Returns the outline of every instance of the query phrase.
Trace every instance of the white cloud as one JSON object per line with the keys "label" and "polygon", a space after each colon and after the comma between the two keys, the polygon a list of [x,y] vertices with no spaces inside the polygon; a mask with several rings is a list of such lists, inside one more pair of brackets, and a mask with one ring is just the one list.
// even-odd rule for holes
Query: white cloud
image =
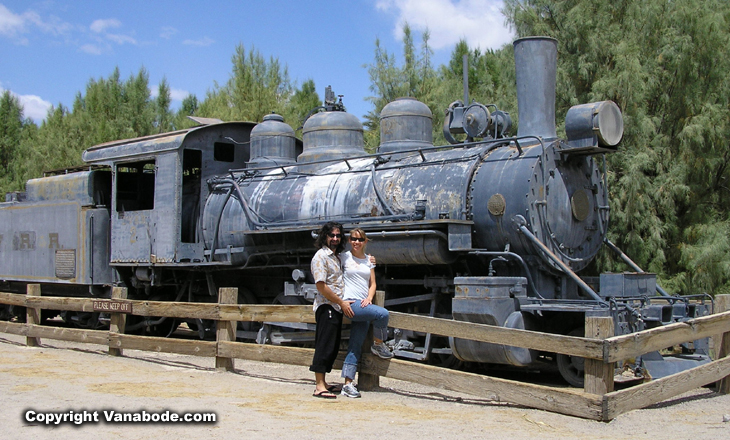
{"label": "white cloud", "polygon": [[54,36],[67,35],[73,30],[73,26],[69,23],[63,21],[57,17],[53,16],[43,19],[40,15],[33,11],[27,11],[21,14],[16,14],[0,3],[0,36],[5,36],[15,40],[16,44],[21,44],[25,45],[29,43],[28,38],[22,35],[30,32],[32,27],[39,29],[42,33],[56,35]]}
{"label": "white cloud", "polygon": [[101,55],[103,52],[102,48],[94,44],[85,44],[80,47],[80,51],[93,55]]}
{"label": "white cloud", "polygon": [[[170,97],[172,101],[176,101],[180,102],[189,95],[189,92],[185,90],[171,88],[170,91]],[[155,85],[150,87],[150,94],[152,98],[157,98],[159,91],[159,85]]]}
{"label": "white cloud", "polygon": [[4,36],[14,40],[14,44],[29,45],[29,39],[23,34],[28,34],[34,27],[38,29],[43,33],[57,36],[69,34],[73,27],[71,24],[64,22],[57,17],[52,16],[47,19],[43,19],[36,13],[32,11],[27,11],[21,14],[16,14],[0,3],[0,36]]}
{"label": "white cloud", "polygon": [[19,99],[24,108],[24,115],[38,122],[44,119],[52,105],[50,102],[44,100],[40,97],[35,95],[18,95]]}
{"label": "white cloud", "polygon": [[[48,110],[51,108],[52,104],[35,95],[19,95],[11,91],[9,92],[18,99],[20,104],[23,108],[23,116],[32,119],[37,123],[38,123],[46,118]],[[0,88],[0,94],[5,91],[1,86]]]}
{"label": "white cloud", "polygon": [[118,28],[121,26],[121,22],[116,19],[98,19],[94,21],[90,26],[90,30],[96,33],[104,33],[107,29],[112,28]]}
{"label": "white cloud", "polygon": [[171,99],[174,101],[178,101],[182,102],[190,93],[188,91],[179,89],[174,89],[174,88],[170,90]]}
{"label": "white cloud", "polygon": [[204,37],[204,38],[197,40],[192,40],[188,39],[183,41],[183,44],[188,45],[195,46],[204,47],[212,45],[212,44],[216,41],[208,37]]}
{"label": "white cloud", "polygon": [[81,50],[90,54],[98,55],[104,52],[111,52],[112,49],[106,44],[102,43],[102,39],[108,40],[119,45],[128,44],[137,45],[137,40],[133,37],[129,35],[117,33],[109,33],[110,30],[122,27],[121,21],[111,18],[113,19],[98,19],[93,21],[89,27],[92,32],[99,35],[96,39],[98,44],[93,45],[87,44],[81,47]]}
{"label": "white cloud", "polygon": [[30,11],[23,14],[26,19],[35,25],[45,33],[56,35],[67,35],[75,28],[69,23],[62,21],[59,17],[51,16],[44,20],[35,12]]}
{"label": "white cloud", "polygon": [[4,35],[10,37],[14,37],[20,33],[25,32],[25,18],[10,11],[4,5],[0,4],[0,35]]}
{"label": "white cloud", "polygon": [[120,45],[127,43],[135,45],[137,44],[137,40],[132,37],[126,35],[118,34],[106,34],[106,38]]}
{"label": "white cloud", "polygon": [[375,8],[387,12],[395,12],[398,16],[397,23],[393,31],[396,38],[401,39],[403,24],[407,22],[413,30],[423,31],[428,28],[430,35],[429,43],[434,50],[451,48],[462,38],[466,40],[470,47],[479,47],[483,50],[488,49],[498,49],[513,40],[515,34],[504,24],[505,18],[500,11],[503,4],[502,0],[378,0]]}
{"label": "white cloud", "polygon": [[176,28],[168,26],[161,28],[160,37],[164,39],[169,39],[178,32]]}

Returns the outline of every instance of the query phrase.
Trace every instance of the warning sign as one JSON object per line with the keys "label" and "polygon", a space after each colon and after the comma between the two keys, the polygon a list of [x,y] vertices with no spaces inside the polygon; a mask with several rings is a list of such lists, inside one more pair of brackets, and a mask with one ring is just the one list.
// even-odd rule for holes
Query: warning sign
{"label": "warning sign", "polygon": [[132,312],[132,304],[128,302],[112,300],[100,300],[96,301],[93,301],[93,310],[97,312],[124,313],[128,314]]}

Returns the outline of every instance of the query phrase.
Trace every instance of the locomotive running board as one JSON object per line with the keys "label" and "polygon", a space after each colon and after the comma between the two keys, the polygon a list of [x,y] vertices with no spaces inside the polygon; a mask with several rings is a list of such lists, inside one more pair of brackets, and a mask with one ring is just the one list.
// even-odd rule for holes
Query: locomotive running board
{"label": "locomotive running board", "polygon": [[229,262],[225,261],[199,262],[157,262],[153,263],[148,261],[140,261],[136,262],[111,262],[109,266],[134,267],[142,266],[159,267],[187,268],[204,267],[228,267],[233,265]]}

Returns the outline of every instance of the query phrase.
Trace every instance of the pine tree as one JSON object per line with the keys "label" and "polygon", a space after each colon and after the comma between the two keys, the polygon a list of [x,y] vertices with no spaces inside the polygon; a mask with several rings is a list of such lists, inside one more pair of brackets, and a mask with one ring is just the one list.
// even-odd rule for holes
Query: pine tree
{"label": "pine tree", "polygon": [[17,97],[13,96],[7,89],[0,96],[0,178],[4,178],[8,173],[8,168],[16,150],[20,144],[23,127],[23,109]]}
{"label": "pine tree", "polygon": [[214,89],[208,92],[205,100],[199,106],[199,116],[212,117],[230,121],[246,121],[261,122],[266,114],[273,112],[283,113],[293,90],[289,80],[287,67],[281,65],[278,58],[270,57],[268,63],[258,51],[252,48],[247,54],[243,45],[238,45],[232,58],[233,70],[232,75],[225,86],[221,87],[216,83]]}
{"label": "pine tree", "polygon": [[[727,140],[730,135],[730,64],[725,56],[730,38],[730,3],[719,0],[674,2],[670,0],[595,2],[587,0],[556,1],[538,0],[505,0],[505,12],[519,36],[548,35],[559,40],[558,95],[558,115],[563,114],[573,104],[611,99],[623,110],[625,131],[620,151],[608,157],[612,207],[609,237],[646,270],[657,272],[665,285],[678,293],[721,293],[730,290],[730,245],[725,238],[730,227],[730,193],[725,183],[729,177],[730,149]],[[601,269],[626,270],[613,256],[601,255]]]}
{"label": "pine tree", "polygon": [[285,109],[283,114],[285,121],[301,135],[301,131],[299,129],[303,126],[305,119],[312,110],[324,104],[316,91],[315,83],[312,79],[308,79],[302,84],[301,88],[295,90]]}
{"label": "pine tree", "polygon": [[170,108],[171,101],[169,84],[167,82],[166,78],[163,78],[158,87],[157,97],[155,101],[155,109],[156,117],[153,125],[155,126],[158,133],[162,133],[170,131],[173,129],[172,122],[173,117]]}
{"label": "pine tree", "polygon": [[173,118],[172,129],[177,130],[193,127],[196,123],[188,118],[188,116],[195,116],[198,112],[198,100],[196,96],[192,94],[188,94],[183,100],[180,107]]}
{"label": "pine tree", "polygon": [[[433,93],[437,83],[435,71],[431,64],[431,49],[428,43],[430,35],[426,30],[422,35],[422,45],[418,56],[415,50],[412,33],[410,26],[406,23],[403,28],[404,63],[402,67],[398,67],[396,57],[381,46],[379,38],[375,42],[375,58],[373,63],[367,66],[371,82],[370,90],[374,95],[367,98],[375,107],[365,115],[365,145],[367,151],[375,151],[380,142],[379,121],[380,113],[385,105],[401,97],[412,97],[428,105],[434,113],[432,105],[434,101]],[[439,125],[437,120],[433,126]]]}

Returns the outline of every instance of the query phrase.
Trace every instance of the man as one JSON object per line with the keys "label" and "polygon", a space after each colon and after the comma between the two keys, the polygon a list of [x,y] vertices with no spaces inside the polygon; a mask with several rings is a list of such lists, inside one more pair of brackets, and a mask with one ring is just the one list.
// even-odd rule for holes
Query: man
{"label": "man", "polygon": [[314,245],[319,249],[313,258],[311,264],[311,270],[318,292],[315,298],[313,307],[315,312],[316,324],[315,350],[310,370],[315,373],[316,388],[312,396],[322,398],[333,399],[337,396],[332,392],[334,388],[328,385],[325,379],[326,373],[330,372],[339,350],[343,313],[349,317],[354,315],[350,303],[343,300],[344,282],[339,253],[344,250],[344,241],[342,225],[336,222],[327,222],[320,230]]}

